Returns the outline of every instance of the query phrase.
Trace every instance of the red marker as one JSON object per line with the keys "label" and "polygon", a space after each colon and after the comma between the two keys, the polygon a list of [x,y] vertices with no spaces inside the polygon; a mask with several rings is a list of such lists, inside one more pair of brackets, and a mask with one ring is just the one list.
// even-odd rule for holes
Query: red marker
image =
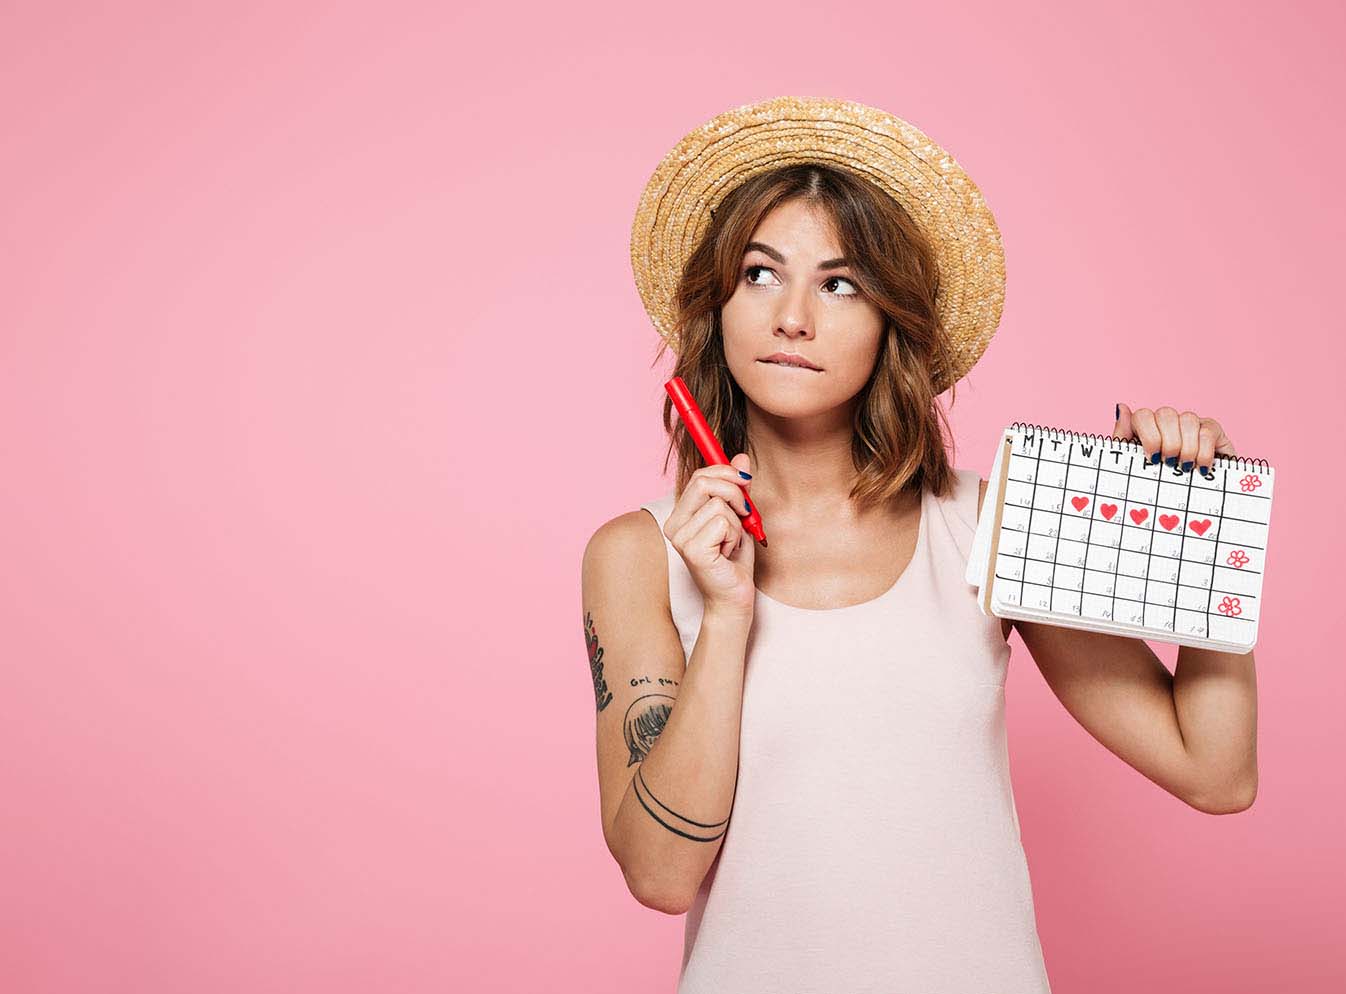
{"label": "red marker", "polygon": [[[691,436],[708,465],[731,465],[725,455],[720,444],[711,431],[701,411],[682,378],[676,376],[665,383],[665,388],[682,419],[686,429]],[[744,528],[765,547],[767,546],[759,514],[744,491],[745,502],[750,510],[741,520]]]}

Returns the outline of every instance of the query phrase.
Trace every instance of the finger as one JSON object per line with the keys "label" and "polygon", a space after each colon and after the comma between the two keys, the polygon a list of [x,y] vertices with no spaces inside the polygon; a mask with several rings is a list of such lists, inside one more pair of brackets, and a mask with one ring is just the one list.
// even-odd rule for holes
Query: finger
{"label": "finger", "polygon": [[1155,410],[1155,417],[1161,437],[1161,454],[1167,466],[1176,467],[1181,446],[1182,440],[1179,424],[1178,413],[1173,407],[1164,406]]}
{"label": "finger", "polygon": [[718,550],[722,555],[724,547],[732,548],[737,540],[737,534],[743,530],[740,522],[723,500],[714,498],[705,502],[679,531],[674,540],[675,548],[682,542],[688,543],[680,547],[693,553],[709,553],[708,558],[713,558]]}
{"label": "finger", "polygon": [[1203,476],[1210,476],[1213,469],[1213,460],[1215,453],[1215,444],[1219,433],[1218,425],[1208,419],[1203,419],[1198,432],[1198,447],[1196,461],[1199,470]]}
{"label": "finger", "polygon": [[737,483],[718,479],[708,482],[707,487],[707,500],[718,499],[740,516],[746,516],[751,510],[745,492],[747,485],[746,480]]}
{"label": "finger", "polygon": [[1125,404],[1117,403],[1115,411],[1115,426],[1112,433],[1114,437],[1130,440],[1133,434],[1131,409]]}
{"label": "finger", "polygon": [[729,555],[731,561],[744,565],[751,575],[755,559],[755,549],[756,543],[745,529],[741,528],[737,543]]}
{"label": "finger", "polygon": [[751,480],[752,474],[752,470],[751,459],[747,453],[738,453],[731,460],[731,466],[738,471],[740,476],[743,480],[745,485]]}
{"label": "finger", "polygon": [[723,530],[719,543],[718,554],[727,558],[732,554],[741,541],[745,531],[741,524],[738,516],[732,515],[729,507],[722,505],[718,510],[717,519],[723,523]]}
{"label": "finger", "polygon": [[1132,413],[1132,426],[1134,434],[1140,443],[1149,463],[1158,463],[1160,458],[1161,438],[1154,412],[1147,408],[1141,408]]}
{"label": "finger", "polygon": [[665,522],[665,533],[671,541],[684,529],[707,502],[713,498],[743,507],[745,502],[740,483],[736,470],[724,465],[715,465],[700,468],[693,473],[688,483],[676,500],[673,508]]}
{"label": "finger", "polygon": [[694,477],[697,493],[701,502],[713,498],[720,498],[730,507],[745,515],[750,512],[744,489],[747,485],[747,481],[741,479],[736,467],[719,465],[698,470]]}
{"label": "finger", "polygon": [[738,541],[738,537],[724,514],[720,513],[713,518],[705,527],[705,536],[704,547],[724,557],[728,557],[733,551]]}
{"label": "finger", "polygon": [[1216,432],[1215,451],[1216,455],[1224,455],[1231,456],[1236,454],[1234,448],[1232,441],[1228,437],[1223,428],[1219,423],[1213,419],[1203,419],[1213,426]]}
{"label": "finger", "polygon": [[751,475],[746,455],[734,456],[738,463],[732,461],[728,464],[714,464],[701,467],[693,472],[691,480],[706,479],[722,479],[738,485],[747,485]]}
{"label": "finger", "polygon": [[1181,442],[1178,458],[1181,470],[1185,473],[1190,473],[1195,463],[1199,444],[1199,432],[1202,420],[1194,412],[1186,411],[1180,414],[1178,419]]}
{"label": "finger", "polygon": [[726,541],[732,542],[729,527],[723,514],[716,513],[705,520],[691,537],[691,548],[694,552],[693,562],[712,561],[717,555],[724,555]]}

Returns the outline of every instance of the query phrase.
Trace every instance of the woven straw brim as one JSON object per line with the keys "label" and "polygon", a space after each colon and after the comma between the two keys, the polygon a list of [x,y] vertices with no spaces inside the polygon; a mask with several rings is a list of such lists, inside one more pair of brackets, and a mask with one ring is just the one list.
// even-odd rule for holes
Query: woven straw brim
{"label": "woven straw brim", "polygon": [[867,178],[898,200],[932,243],[940,276],[937,310],[950,341],[952,369],[934,369],[935,385],[942,392],[959,379],[979,360],[998,326],[1004,302],[1005,268],[1000,231],[978,188],[953,157],[912,124],[881,110],[851,101],[785,96],[725,111],[684,137],[663,159],[643,191],[633,224],[630,251],[636,286],[657,331],[679,352],[674,329],[676,288],[684,265],[710,221],[710,211],[734,188],[758,172],[798,163],[819,162],[840,166]]}

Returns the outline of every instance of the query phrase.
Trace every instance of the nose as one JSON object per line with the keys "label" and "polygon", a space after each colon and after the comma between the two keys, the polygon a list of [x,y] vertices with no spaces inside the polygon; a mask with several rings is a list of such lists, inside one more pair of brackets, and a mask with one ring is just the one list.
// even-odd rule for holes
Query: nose
{"label": "nose", "polygon": [[799,288],[783,296],[780,310],[777,317],[776,334],[781,335],[789,340],[813,338],[813,315],[809,304],[808,289],[801,285]]}

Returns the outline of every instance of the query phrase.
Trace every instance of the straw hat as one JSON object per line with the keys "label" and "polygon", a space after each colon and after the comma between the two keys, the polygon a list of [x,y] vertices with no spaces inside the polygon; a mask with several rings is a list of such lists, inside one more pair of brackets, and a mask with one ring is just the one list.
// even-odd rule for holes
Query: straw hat
{"label": "straw hat", "polygon": [[711,210],[735,187],[760,171],[813,161],[842,167],[866,177],[899,201],[933,245],[940,277],[936,307],[951,344],[952,370],[934,370],[936,389],[942,392],[964,375],[982,355],[998,325],[1004,302],[1005,269],[999,229],[977,186],[951,156],[914,125],[877,108],[838,99],[783,96],[724,112],[683,137],[661,161],[641,195],[632,230],[630,250],[635,283],[654,325],[676,353],[679,345],[673,332],[675,291],[685,263],[709,223]]}

